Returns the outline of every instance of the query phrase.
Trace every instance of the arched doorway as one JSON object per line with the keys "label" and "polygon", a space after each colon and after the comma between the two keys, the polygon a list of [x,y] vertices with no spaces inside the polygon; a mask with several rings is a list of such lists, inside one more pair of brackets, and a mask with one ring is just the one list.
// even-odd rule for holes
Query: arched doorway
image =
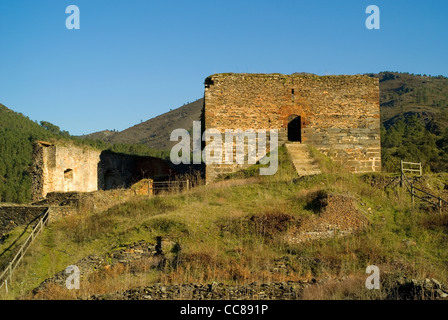
{"label": "arched doorway", "polygon": [[288,125],[287,129],[288,141],[295,142],[301,142],[301,116],[295,115],[290,115],[288,118]]}

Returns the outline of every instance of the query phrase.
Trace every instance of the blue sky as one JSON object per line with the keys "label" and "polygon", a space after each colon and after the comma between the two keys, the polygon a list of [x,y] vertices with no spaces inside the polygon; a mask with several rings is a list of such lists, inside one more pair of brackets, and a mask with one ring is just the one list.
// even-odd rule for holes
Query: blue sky
{"label": "blue sky", "polygon": [[[173,1],[126,0],[0,0],[0,103],[35,120],[47,120],[76,135],[108,129],[122,130],[199,98],[203,96],[203,82],[208,75],[224,72],[277,73],[309,72],[319,74],[352,74],[385,71],[395,71],[448,76],[448,1],[376,0],[316,0],[312,1],[292,0],[203,0]],[[380,8],[380,30],[369,30],[365,27],[366,7],[372,4]],[[69,15],[64,12],[68,5],[77,5],[80,10],[80,30],[68,30],[64,23]]]}

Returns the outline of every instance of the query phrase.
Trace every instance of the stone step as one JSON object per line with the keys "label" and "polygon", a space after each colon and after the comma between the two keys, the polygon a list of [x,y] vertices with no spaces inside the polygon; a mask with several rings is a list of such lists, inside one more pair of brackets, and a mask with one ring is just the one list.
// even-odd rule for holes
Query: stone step
{"label": "stone step", "polygon": [[286,147],[291,158],[294,166],[299,176],[313,175],[321,173],[320,169],[311,155],[310,151],[307,145],[299,143],[287,143]]}
{"label": "stone step", "polygon": [[313,160],[314,162],[314,159],[310,157],[312,156],[310,155],[298,154],[293,153],[289,153],[292,158],[299,160]]}
{"label": "stone step", "polygon": [[320,168],[316,165],[309,165],[303,164],[299,162],[296,161],[296,162],[293,161],[294,164],[297,170],[319,170]]}
{"label": "stone step", "polygon": [[308,176],[321,174],[321,171],[319,170],[315,170],[311,171],[297,171],[297,174],[300,176]]}
{"label": "stone step", "polygon": [[298,171],[303,172],[308,172],[321,171],[317,168],[304,168],[299,166],[300,167],[296,168],[297,171],[300,172]]}
{"label": "stone step", "polygon": [[293,154],[290,154],[291,158],[296,161],[300,161],[304,163],[315,163],[316,160],[312,158],[308,157],[302,157],[304,156],[298,157]]}
{"label": "stone step", "polygon": [[319,167],[316,166],[312,167],[300,166],[300,163],[297,167],[297,170],[300,171],[320,171]]}

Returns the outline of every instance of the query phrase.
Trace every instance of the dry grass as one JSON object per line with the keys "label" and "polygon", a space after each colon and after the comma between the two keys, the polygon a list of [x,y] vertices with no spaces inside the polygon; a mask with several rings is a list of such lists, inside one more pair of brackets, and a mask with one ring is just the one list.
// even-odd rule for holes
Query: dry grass
{"label": "dry grass", "polygon": [[351,275],[342,280],[329,279],[322,283],[311,285],[304,289],[300,297],[302,300],[344,300],[348,299],[353,300],[363,300],[379,298],[381,293],[376,290],[368,290],[365,285],[366,278],[366,274],[354,274],[356,275]]}
{"label": "dry grass", "polygon": [[[409,197],[404,191],[397,188],[386,191],[372,186],[363,176],[339,172],[299,178],[291,169],[291,163],[282,158],[279,163],[279,175],[222,181],[210,186],[200,185],[187,192],[124,203],[102,212],[68,217],[49,226],[37,241],[16,274],[17,286],[8,297],[15,298],[34,288],[43,280],[90,254],[105,254],[111,250],[139,240],[153,242],[157,236],[170,236],[180,245],[181,251],[173,254],[163,268],[115,267],[110,270],[101,270],[90,277],[79,294],[88,295],[127,289],[156,282],[171,283],[212,282],[237,283],[306,280],[331,276],[334,280],[349,275],[347,281],[323,283],[303,293],[306,299],[365,299],[378,298],[365,293],[365,267],[372,264],[380,265],[390,273],[405,274],[411,277],[433,277],[443,282],[448,280],[448,250],[446,246],[448,217],[431,215],[412,207]],[[358,210],[366,215],[370,224],[368,228],[350,236],[293,244],[283,241],[282,235],[305,218],[316,214],[321,207],[316,194],[350,194]],[[59,288],[50,288],[45,298],[72,297],[73,293],[62,293]]]}
{"label": "dry grass", "polygon": [[28,299],[49,300],[70,300],[88,297],[95,294],[104,294],[142,286],[154,282],[159,282],[160,277],[152,271],[144,261],[141,261],[131,266],[119,263],[115,265],[92,273],[85,279],[81,279],[79,290],[68,290],[66,287],[53,283],[48,284],[44,290],[38,292],[36,295],[27,297]]}

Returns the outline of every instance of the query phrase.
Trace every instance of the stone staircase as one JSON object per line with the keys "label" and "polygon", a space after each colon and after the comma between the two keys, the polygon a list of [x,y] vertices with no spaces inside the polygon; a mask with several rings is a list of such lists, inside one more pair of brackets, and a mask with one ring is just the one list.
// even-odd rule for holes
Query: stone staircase
{"label": "stone staircase", "polygon": [[299,176],[313,175],[320,174],[321,171],[314,158],[312,157],[308,147],[306,144],[298,143],[286,143],[286,147],[296,170]]}

